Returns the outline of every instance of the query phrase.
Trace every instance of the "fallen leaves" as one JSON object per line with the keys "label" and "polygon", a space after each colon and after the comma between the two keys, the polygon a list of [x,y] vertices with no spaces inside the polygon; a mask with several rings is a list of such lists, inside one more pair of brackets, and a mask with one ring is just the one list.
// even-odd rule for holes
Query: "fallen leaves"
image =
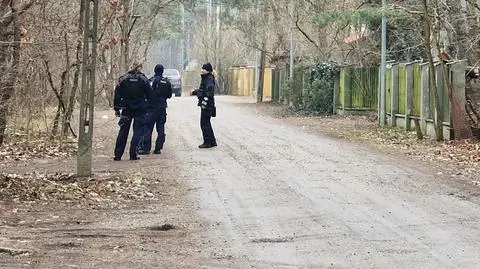
{"label": "fallen leaves", "polygon": [[417,140],[415,132],[408,132],[399,128],[380,128],[374,114],[368,115],[353,115],[343,116],[339,115],[329,116],[321,116],[301,115],[284,106],[269,104],[255,105],[255,107],[274,117],[282,118],[292,124],[314,132],[349,140],[358,141],[378,147],[388,152],[406,155],[412,158],[430,162],[444,170],[445,174],[452,176],[456,176],[463,175],[469,177],[475,183],[480,177],[480,142],[476,140],[452,141],[446,141],[438,142],[433,139],[427,137],[422,140]]}
{"label": "fallen leaves", "polygon": [[152,200],[156,198],[157,194],[152,192],[150,186],[159,182],[154,179],[144,177],[142,174],[138,173],[125,174],[121,175],[109,173],[97,174],[89,178],[78,178],[73,174],[58,173],[50,174],[31,173],[29,174],[6,174],[2,173],[0,176],[0,201],[26,202],[27,201],[31,202],[59,200],[69,202],[78,202],[92,204],[100,204],[105,205],[111,202],[112,206],[123,201],[138,200]]}
{"label": "fallen leaves", "polygon": [[444,161],[456,165],[467,167],[475,167],[480,168],[480,145],[478,141],[473,140],[451,141],[446,141],[438,142],[431,139],[417,140],[415,132],[406,132],[403,130],[395,128],[387,128],[383,129],[379,128],[373,128],[368,130],[364,130],[360,138],[364,140],[370,141],[380,145],[386,146],[410,156],[414,156],[428,161]]}
{"label": "fallen leaves", "polygon": [[[450,176],[466,175],[474,178],[480,174],[480,145],[478,141],[474,140],[452,141],[444,141],[438,142],[433,139],[428,138],[421,140],[417,140],[415,132],[406,132],[405,130],[397,128],[381,128],[374,122],[369,124],[368,119],[360,116],[354,116],[349,119],[340,119],[335,121],[337,128],[347,137],[351,139],[358,140],[380,147],[391,152],[403,154],[416,159],[420,159],[424,161],[430,162],[447,170]],[[355,121],[358,123],[351,128],[350,121]],[[345,130],[350,130],[350,136]]]}
{"label": "fallen leaves", "polygon": [[67,139],[63,141],[52,140],[45,134],[37,134],[30,137],[20,135],[10,136],[4,144],[0,146],[0,164],[4,164],[14,162],[25,162],[34,159],[56,159],[68,157],[76,154],[77,148],[77,144],[74,140]]}

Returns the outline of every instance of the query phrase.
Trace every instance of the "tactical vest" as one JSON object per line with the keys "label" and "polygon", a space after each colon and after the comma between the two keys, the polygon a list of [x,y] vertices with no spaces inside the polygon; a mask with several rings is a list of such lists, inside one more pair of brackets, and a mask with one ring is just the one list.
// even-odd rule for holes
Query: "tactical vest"
{"label": "tactical vest", "polygon": [[129,99],[134,100],[145,99],[145,94],[144,89],[145,85],[145,81],[141,76],[143,75],[137,74],[130,74],[125,77],[124,77],[122,82],[124,86],[124,90],[125,96]]}
{"label": "tactical vest", "polygon": [[170,94],[171,89],[171,85],[167,78],[163,77],[159,78],[161,79],[156,78],[154,81],[154,87],[153,89],[156,95],[157,95],[164,98],[168,98]]}

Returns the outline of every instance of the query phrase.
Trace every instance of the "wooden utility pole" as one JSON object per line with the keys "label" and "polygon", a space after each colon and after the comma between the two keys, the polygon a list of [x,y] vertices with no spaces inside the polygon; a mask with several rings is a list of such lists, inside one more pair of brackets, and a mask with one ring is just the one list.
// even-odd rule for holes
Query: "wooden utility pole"
{"label": "wooden utility pole", "polygon": [[186,36],[185,17],[185,7],[183,3],[180,3],[181,12],[182,16],[181,22],[182,26],[182,31],[183,37],[181,41],[181,71],[184,71],[186,68],[186,52],[185,54],[186,48]]}
{"label": "wooden utility pole", "polygon": [[295,39],[295,17],[294,19],[295,13],[295,6],[296,8],[295,0],[290,0],[290,29],[289,54],[290,52],[289,59],[289,75],[290,79],[293,79],[294,71],[294,67],[295,61],[294,63],[295,55],[296,44]]}
{"label": "wooden utility pole", "polygon": [[[265,71],[266,51],[267,42],[266,38],[266,34],[264,31],[261,37],[262,41],[261,42],[260,61],[259,65],[258,76],[256,79],[257,83],[256,92],[256,102],[258,103],[262,103],[263,99],[264,81]],[[264,1],[260,10],[261,14],[260,13],[261,18],[266,16],[267,5]],[[255,64],[258,66],[258,63]]]}
{"label": "wooden utility pole", "polygon": [[387,47],[387,20],[385,12],[387,0],[382,0],[382,16],[381,39],[382,39],[381,46],[381,56],[380,79],[380,91],[379,114],[379,118],[380,124],[383,128],[386,124],[386,69]]}
{"label": "wooden utility pole", "polygon": [[83,19],[84,28],[83,52],[82,69],[80,113],[79,122],[78,150],[77,159],[77,176],[86,177],[92,175],[92,145],[93,133],[94,105],[96,66],[98,35],[98,20],[99,0],[81,0],[81,4],[85,11]]}
{"label": "wooden utility pole", "polygon": [[259,74],[258,80],[258,84],[256,98],[256,102],[258,103],[262,103],[263,99],[264,80],[265,72],[265,60],[266,56],[265,51],[266,47],[266,43],[265,39],[262,43],[262,50],[260,56],[260,63],[259,70],[258,74]]}

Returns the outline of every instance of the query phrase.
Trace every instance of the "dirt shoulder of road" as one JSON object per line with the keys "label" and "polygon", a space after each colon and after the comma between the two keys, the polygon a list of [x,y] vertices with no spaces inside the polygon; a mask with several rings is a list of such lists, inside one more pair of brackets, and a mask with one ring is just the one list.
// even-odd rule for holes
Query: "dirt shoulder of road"
{"label": "dirt shoulder of road", "polygon": [[[115,119],[107,117],[112,111],[97,111],[98,124],[94,158],[96,166],[95,177],[88,179],[78,179],[69,174],[74,166],[74,147],[66,145],[61,151],[53,144],[33,143],[24,148],[24,143],[11,144],[0,155],[0,172],[0,268],[67,268],[71,267],[106,268],[167,268],[198,268],[198,258],[211,255],[202,248],[210,241],[201,232],[208,230],[211,224],[198,215],[198,203],[191,196],[196,190],[191,190],[191,173],[181,174],[186,164],[176,163],[173,151],[166,151],[159,156],[147,156],[138,162],[113,162],[111,157],[117,128]],[[256,110],[258,114],[281,119],[280,123],[286,123],[311,133],[324,135],[367,145],[384,152],[404,156],[438,167],[435,171],[478,186],[480,153],[476,142],[445,142],[439,143],[429,139],[417,141],[414,134],[395,129],[379,129],[374,118],[366,116],[339,117],[316,117],[296,114],[285,107],[268,103],[259,105],[253,104],[238,104]],[[177,139],[172,149],[186,147],[187,140]]]}
{"label": "dirt shoulder of road", "polygon": [[81,179],[61,173],[45,175],[41,174],[4,176],[0,178],[1,197],[0,206],[0,268],[139,268],[155,265],[159,268],[191,268],[191,253],[196,249],[192,239],[190,226],[194,221],[193,206],[185,197],[189,192],[186,185],[179,182],[175,171],[160,168],[149,172],[129,172],[97,173],[93,178]]}
{"label": "dirt shoulder of road", "polygon": [[378,124],[375,115],[359,115],[343,116],[339,115],[327,116],[316,116],[294,111],[286,106],[270,102],[259,104],[241,104],[247,106],[251,106],[260,113],[276,118],[280,118],[285,122],[312,133],[325,135],[334,138],[347,140],[356,143],[361,143],[367,146],[388,154],[403,156],[415,161],[419,161],[436,168],[438,175],[445,176],[467,181],[476,186],[480,186],[480,141],[472,140],[466,141],[448,141],[438,142],[426,136],[423,140],[418,140],[415,132],[407,132],[399,128],[381,128]]}
{"label": "dirt shoulder of road", "polygon": [[75,178],[75,142],[61,145],[42,136],[29,143],[23,138],[11,139],[0,151],[0,268],[195,268],[192,259],[192,253],[199,249],[192,227],[197,221],[194,210],[195,206],[187,197],[190,191],[179,175],[179,166],[175,164],[169,152],[159,155],[146,156],[139,161],[128,161],[114,162],[111,157],[116,136],[116,118],[106,117],[111,111],[98,111],[94,162],[95,170],[93,176],[86,178]]}

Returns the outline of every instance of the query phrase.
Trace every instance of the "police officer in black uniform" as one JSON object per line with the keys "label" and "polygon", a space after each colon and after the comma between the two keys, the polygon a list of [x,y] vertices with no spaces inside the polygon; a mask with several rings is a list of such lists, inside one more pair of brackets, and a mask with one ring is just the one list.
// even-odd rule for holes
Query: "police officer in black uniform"
{"label": "police officer in black uniform", "polygon": [[133,120],[133,134],[130,145],[130,160],[138,160],[137,153],[138,144],[143,134],[144,128],[146,121],[145,115],[147,110],[147,106],[152,96],[152,88],[146,76],[141,72],[142,64],[134,64],[133,69],[119,79],[119,82],[115,88],[114,101],[115,116],[120,117],[119,123],[120,129],[117,137],[114,155],[114,161],[120,161],[125,149],[131,124]]}
{"label": "police officer in black uniform", "polygon": [[209,148],[216,147],[217,143],[211,123],[211,118],[216,116],[216,109],[214,95],[215,83],[215,79],[212,73],[213,71],[212,65],[209,63],[207,63],[202,66],[201,75],[201,83],[199,89],[192,91],[190,95],[196,95],[198,98],[198,104],[201,108],[201,112],[200,123],[201,128],[203,137],[203,143],[198,148]]}
{"label": "police officer in black uniform", "polygon": [[163,77],[164,65],[159,64],[154,67],[155,76],[152,79],[152,89],[153,87],[152,99],[149,105],[147,114],[149,119],[149,121],[145,127],[145,131],[138,154],[150,154],[152,139],[152,134],[154,126],[156,126],[157,138],[153,154],[161,154],[161,151],[165,142],[165,126],[167,115],[166,111],[167,107],[167,99],[172,98],[172,87],[167,78]]}

